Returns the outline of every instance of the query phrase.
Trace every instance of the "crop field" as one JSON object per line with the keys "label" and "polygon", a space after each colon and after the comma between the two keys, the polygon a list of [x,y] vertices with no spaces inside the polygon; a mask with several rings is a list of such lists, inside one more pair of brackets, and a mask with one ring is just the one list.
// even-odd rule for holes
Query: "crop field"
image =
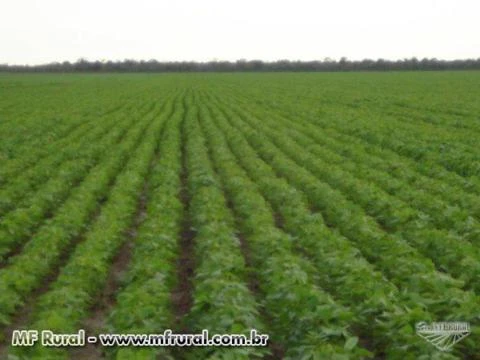
{"label": "crop field", "polygon": [[[302,359],[480,359],[480,72],[411,72],[407,73],[284,73],[206,74],[0,75],[0,359]],[[23,329],[73,334],[84,328],[86,334],[159,334],[169,328],[175,333],[248,334],[252,328],[270,337],[266,347],[149,347],[84,345],[52,348],[47,346],[11,346],[12,331]],[[469,323],[470,334],[444,352],[418,333],[418,323],[455,322]]]}

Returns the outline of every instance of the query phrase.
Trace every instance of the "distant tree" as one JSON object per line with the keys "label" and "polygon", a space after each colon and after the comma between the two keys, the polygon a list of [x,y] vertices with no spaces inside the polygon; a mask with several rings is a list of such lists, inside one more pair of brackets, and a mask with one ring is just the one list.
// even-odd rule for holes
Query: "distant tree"
{"label": "distant tree", "polygon": [[394,61],[382,59],[366,59],[359,61],[351,61],[343,56],[338,62],[327,57],[322,61],[318,60],[310,61],[291,61],[286,59],[270,62],[266,62],[259,60],[251,60],[241,59],[234,62],[216,60],[204,63],[198,62],[160,62],[154,59],[146,61],[139,61],[131,59],[126,59],[122,61],[92,61],[82,58],[73,63],[66,61],[61,63],[57,62],[36,66],[0,64],[0,71],[5,72],[188,72],[195,71],[208,72],[279,71],[399,71],[420,70],[424,71],[431,70],[480,70],[480,58],[448,61],[431,58],[424,58],[419,61],[416,57]]}

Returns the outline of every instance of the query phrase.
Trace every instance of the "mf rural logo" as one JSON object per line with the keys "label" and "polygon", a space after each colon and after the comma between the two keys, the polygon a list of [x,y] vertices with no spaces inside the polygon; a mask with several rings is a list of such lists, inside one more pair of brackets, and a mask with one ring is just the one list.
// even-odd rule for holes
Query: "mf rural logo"
{"label": "mf rural logo", "polygon": [[428,324],[425,322],[416,323],[416,333],[432,344],[441,351],[448,351],[457,343],[466,337],[470,334],[470,324],[466,322],[435,322]]}

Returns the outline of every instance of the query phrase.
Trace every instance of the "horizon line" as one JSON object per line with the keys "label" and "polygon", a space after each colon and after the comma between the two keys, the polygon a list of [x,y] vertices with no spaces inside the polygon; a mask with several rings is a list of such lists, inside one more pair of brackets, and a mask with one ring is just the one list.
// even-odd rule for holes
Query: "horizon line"
{"label": "horizon line", "polygon": [[281,58],[274,60],[266,60],[258,58],[241,58],[234,60],[228,60],[216,58],[208,60],[161,60],[153,58],[149,59],[124,58],[122,59],[94,59],[92,60],[85,57],[81,57],[76,60],[55,60],[48,62],[30,64],[26,63],[18,63],[0,62],[0,66],[14,66],[29,67],[44,66],[58,64],[63,64],[67,63],[74,64],[82,62],[94,63],[125,62],[130,61],[142,63],[156,62],[159,63],[189,63],[200,64],[219,63],[260,62],[268,64],[283,62],[306,63],[317,62],[326,63],[330,62],[337,63],[342,61],[351,62],[360,62],[371,61],[376,62],[380,61],[391,62],[400,62],[416,60],[419,61],[425,60],[443,62],[468,61],[476,61],[480,60],[480,55],[477,57],[457,58],[451,59],[432,57],[415,57],[417,56],[397,58],[396,59],[379,57],[375,58],[350,59],[347,57],[333,58],[328,56],[321,59],[311,59],[307,60],[288,58]]}

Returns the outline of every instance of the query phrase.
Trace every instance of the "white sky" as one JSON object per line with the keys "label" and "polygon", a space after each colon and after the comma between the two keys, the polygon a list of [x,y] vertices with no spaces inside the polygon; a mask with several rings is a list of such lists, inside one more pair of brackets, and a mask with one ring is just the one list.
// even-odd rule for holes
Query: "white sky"
{"label": "white sky", "polygon": [[0,0],[0,63],[33,64],[67,60],[75,61],[82,56],[90,60],[103,59],[121,60],[125,59],[192,60],[196,61],[251,59],[274,60],[280,59],[305,60],[347,57],[351,59],[373,58],[400,59],[406,57],[435,57],[445,59],[480,57],[480,0],[400,0],[312,0],[278,1],[245,0],[239,1],[203,0],[131,0]]}

